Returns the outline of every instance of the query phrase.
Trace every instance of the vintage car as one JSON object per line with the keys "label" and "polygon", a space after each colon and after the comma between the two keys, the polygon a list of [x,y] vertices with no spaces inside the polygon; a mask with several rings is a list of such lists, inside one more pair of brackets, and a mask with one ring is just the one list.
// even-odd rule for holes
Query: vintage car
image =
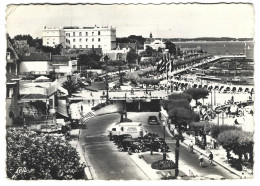
{"label": "vintage car", "polygon": [[119,147],[119,151],[129,151],[138,153],[139,152],[143,150],[143,147],[141,143],[136,141],[136,140],[129,138],[127,138],[123,140],[122,141],[119,146],[118,149]]}
{"label": "vintage car", "polygon": [[158,120],[156,116],[149,116],[147,120],[148,124],[151,125],[159,125],[160,123],[159,124]]}
{"label": "vintage car", "polygon": [[114,141],[116,145],[117,143],[118,147],[122,141],[127,138],[131,138],[133,137],[129,134],[121,134],[123,135],[115,136]]}

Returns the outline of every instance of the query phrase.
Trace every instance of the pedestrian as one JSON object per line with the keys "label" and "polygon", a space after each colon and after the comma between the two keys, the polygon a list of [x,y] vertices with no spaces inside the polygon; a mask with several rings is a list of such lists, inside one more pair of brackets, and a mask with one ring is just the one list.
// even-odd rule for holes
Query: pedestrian
{"label": "pedestrian", "polygon": [[209,159],[210,166],[211,165],[213,165],[213,156],[212,152],[210,152]]}
{"label": "pedestrian", "polygon": [[189,149],[192,154],[193,152],[193,141],[191,141],[189,145]]}
{"label": "pedestrian", "polygon": [[202,152],[199,157],[199,163],[200,167],[203,167],[203,157]]}

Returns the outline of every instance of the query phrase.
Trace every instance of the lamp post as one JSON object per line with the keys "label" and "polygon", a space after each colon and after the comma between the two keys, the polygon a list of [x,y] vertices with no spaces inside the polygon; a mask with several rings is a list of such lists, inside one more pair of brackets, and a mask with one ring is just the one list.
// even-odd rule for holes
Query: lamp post
{"label": "lamp post", "polygon": [[179,145],[180,147],[179,139],[179,135],[178,135],[176,140],[175,153],[175,162],[176,166],[175,171],[175,177],[178,177],[179,172],[179,168],[178,164],[179,160]]}
{"label": "lamp post", "polygon": [[104,57],[104,59],[106,67],[106,93],[107,91],[106,98],[107,102],[109,98],[108,91],[108,82],[107,69],[107,61],[109,60],[109,56],[106,54]]}
{"label": "lamp post", "polygon": [[166,158],[166,148],[165,135],[165,129],[166,121],[163,126],[164,134],[164,144],[163,155],[163,159],[165,162]]}
{"label": "lamp post", "polygon": [[48,96],[48,88],[46,88],[46,131],[48,134],[47,130],[48,126],[47,128],[48,124],[48,107],[49,103]]}

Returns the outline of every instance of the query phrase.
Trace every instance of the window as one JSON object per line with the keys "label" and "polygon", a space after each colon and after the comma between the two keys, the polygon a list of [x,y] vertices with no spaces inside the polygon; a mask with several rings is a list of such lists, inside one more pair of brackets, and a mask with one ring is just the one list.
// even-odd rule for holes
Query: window
{"label": "window", "polygon": [[101,48],[101,45],[98,45],[98,48]]}
{"label": "window", "polygon": [[73,42],[75,42],[75,39],[73,39]]}
{"label": "window", "polygon": [[94,48],[94,45],[92,45],[92,48]]}
{"label": "window", "polygon": [[52,43],[55,44],[55,42]]}
{"label": "window", "polygon": [[99,43],[101,40],[99,37],[98,39]]}
{"label": "window", "polygon": [[80,42],[83,40],[80,38],[79,41]]}
{"label": "window", "polygon": [[88,40],[89,39],[86,39],[86,43]]}
{"label": "window", "polygon": [[98,35],[100,35],[100,31],[98,31]]}
{"label": "window", "polygon": [[86,45],[86,48],[88,48],[88,45]]}
{"label": "window", "polygon": [[73,44],[73,48],[76,48],[75,44],[74,46]]}
{"label": "window", "polygon": [[49,44],[49,42],[46,43]]}
{"label": "window", "polygon": [[88,36],[88,32],[84,33],[87,35],[85,36]]}
{"label": "window", "polygon": [[82,48],[82,45],[79,45],[79,48]]}
{"label": "window", "polygon": [[9,88],[7,93],[7,95],[8,93],[7,98],[12,98],[13,96],[13,88]]}
{"label": "window", "polygon": [[92,32],[92,37],[94,34],[94,32]]}
{"label": "window", "polygon": [[73,32],[73,36],[75,36],[75,32]]}
{"label": "window", "polygon": [[66,33],[66,36],[70,37],[70,33]]}
{"label": "window", "polygon": [[93,43],[94,42],[94,38],[92,38]]}
{"label": "window", "polygon": [[79,32],[79,36],[83,35],[81,34],[83,33]]}

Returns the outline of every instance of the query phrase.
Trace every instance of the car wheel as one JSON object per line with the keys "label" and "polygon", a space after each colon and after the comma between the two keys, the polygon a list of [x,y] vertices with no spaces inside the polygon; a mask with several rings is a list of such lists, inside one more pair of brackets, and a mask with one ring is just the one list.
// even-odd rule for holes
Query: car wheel
{"label": "car wheel", "polygon": [[119,151],[122,152],[123,151],[123,147],[119,147]]}
{"label": "car wheel", "polygon": [[161,149],[159,147],[158,152],[161,152]]}
{"label": "car wheel", "polygon": [[139,150],[137,149],[135,149],[135,153],[139,153]]}

